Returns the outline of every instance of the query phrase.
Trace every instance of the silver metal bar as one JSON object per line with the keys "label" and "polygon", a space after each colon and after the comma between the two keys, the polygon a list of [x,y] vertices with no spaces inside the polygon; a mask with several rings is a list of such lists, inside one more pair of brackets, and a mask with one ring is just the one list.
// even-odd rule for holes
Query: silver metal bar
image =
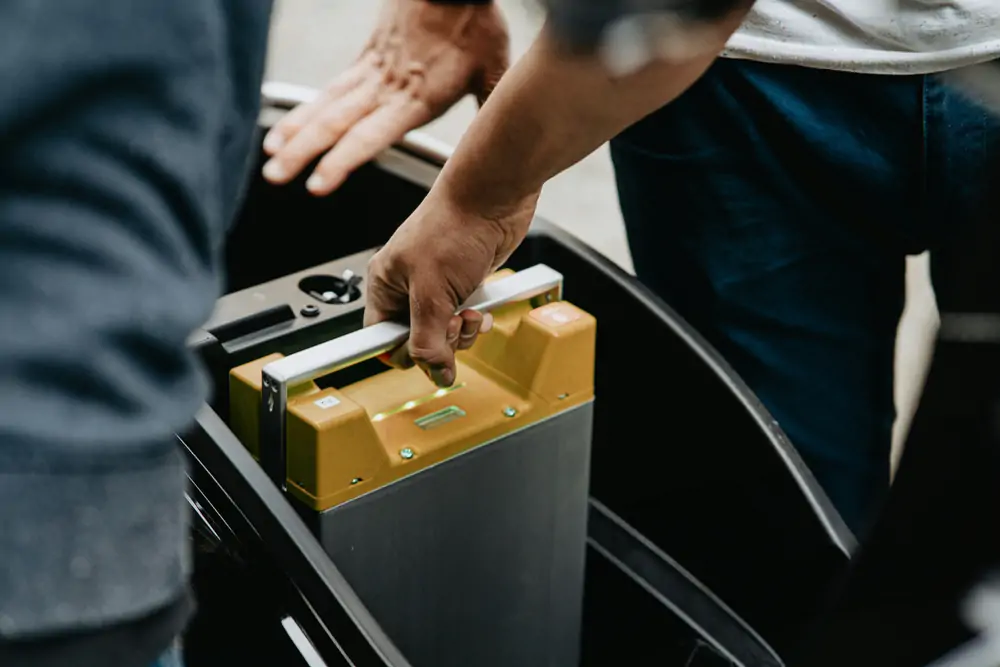
{"label": "silver metal bar", "polygon": [[[264,369],[264,373],[277,382],[292,385],[303,383],[394,349],[405,341],[409,333],[408,327],[399,323],[384,322],[335,339],[270,363]],[[483,285],[473,293],[459,309],[487,312],[505,304],[525,300],[549,292],[556,292],[561,288],[562,275],[548,266],[541,264]]]}
{"label": "silver metal bar", "polygon": [[262,397],[259,422],[260,462],[265,472],[280,489],[285,490],[287,479],[285,428],[287,404],[287,385],[272,378],[265,369],[262,373]]}
{"label": "silver metal bar", "polygon": [[281,623],[287,634],[309,667],[327,667],[327,663],[322,658],[299,624],[290,615],[282,619]]}
{"label": "silver metal bar", "polygon": [[[279,487],[284,489],[286,482],[286,453],[285,430],[288,389],[395,349],[406,342],[410,329],[401,323],[383,322],[302,351],[270,363],[263,368],[260,414],[260,461],[266,472]],[[485,313],[504,305],[543,296],[549,301],[562,299],[563,275],[542,263],[530,268],[480,286],[458,310],[474,310]]]}
{"label": "silver metal bar", "polygon": [[200,526],[203,533],[206,529],[211,535],[212,544],[213,548],[222,545],[222,539],[217,532],[203,510],[199,502],[193,499],[190,494],[186,492],[185,498],[191,508],[195,513],[200,522],[195,527]]}

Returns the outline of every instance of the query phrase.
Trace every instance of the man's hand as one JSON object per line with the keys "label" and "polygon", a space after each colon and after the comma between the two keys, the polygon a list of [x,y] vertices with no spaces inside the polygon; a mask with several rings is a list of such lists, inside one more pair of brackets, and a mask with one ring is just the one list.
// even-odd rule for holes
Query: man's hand
{"label": "man's hand", "polygon": [[479,333],[490,330],[492,319],[474,311],[464,311],[456,316],[456,310],[480,285],[487,276],[502,265],[526,235],[538,199],[536,193],[502,212],[473,211],[461,205],[442,188],[436,187],[370,262],[368,273],[368,287],[365,326],[387,320],[410,321],[411,333],[407,346],[393,355],[391,363],[401,366],[419,365],[439,387],[448,387],[456,381],[454,351],[471,347]]}
{"label": "man's hand", "polygon": [[495,86],[509,64],[508,37],[504,19],[495,5],[454,5],[429,3],[424,0],[386,0],[379,23],[362,54],[352,67],[334,80],[316,99],[293,110],[270,131],[264,141],[264,150],[273,157],[263,168],[265,178],[275,184],[287,183],[324,151],[328,151],[307,181],[307,189],[317,196],[327,195],[339,186],[351,172],[397,141],[408,131],[434,120],[470,92],[482,103]]}
{"label": "man's hand", "polygon": [[573,164],[630,125],[681,94],[704,73],[742,19],[742,12],[733,12],[698,35],[712,41],[696,55],[652,62],[629,74],[612,76],[598,57],[567,52],[547,29],[504,79],[473,122],[422,204],[373,259],[370,268],[365,323],[409,319],[411,332],[407,350],[411,359],[423,367],[437,384],[446,386],[455,381],[454,350],[471,346],[481,322],[479,314],[455,312],[492,270],[500,266],[526,235],[541,188],[547,180]]}

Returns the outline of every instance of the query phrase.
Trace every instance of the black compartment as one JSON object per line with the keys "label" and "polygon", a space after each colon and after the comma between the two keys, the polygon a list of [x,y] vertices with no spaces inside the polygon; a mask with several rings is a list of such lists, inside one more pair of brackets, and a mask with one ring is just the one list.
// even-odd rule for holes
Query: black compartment
{"label": "black compartment", "polygon": [[[551,224],[538,220],[527,240],[509,261],[514,269],[544,262],[564,274],[566,297],[597,316],[599,325],[592,496],[623,517],[708,586],[780,651],[791,647],[816,614],[831,585],[845,568],[853,540],[776,424],[751,393],[706,342],[663,303],[618,268]],[[380,245],[419,203],[427,189],[370,165],[354,174],[343,188],[324,200],[310,196],[299,181],[277,189],[256,178],[228,249],[229,285],[235,289]]]}
{"label": "black compartment", "polygon": [[[359,603],[296,512],[213,412],[206,408],[182,441],[189,456],[195,549],[194,589],[200,607],[184,638],[187,667],[212,667],[225,664],[306,666],[281,623],[290,617],[302,630],[327,666],[410,667]],[[585,608],[582,666],[595,667],[623,664],[641,656],[642,663],[674,667],[768,667],[783,664],[759,638],[694,579],[654,549],[605,508],[593,506],[590,521],[604,526],[603,535],[591,538],[587,558],[587,596]]]}
{"label": "black compartment", "polygon": [[328,667],[409,667],[350,591],[294,510],[211,408],[204,408],[191,430],[180,438],[189,462],[188,500],[191,505],[194,554],[193,590],[199,607],[183,638],[186,667],[216,667],[226,665],[309,667],[310,663],[297,648],[282,624],[285,619],[292,619]]}
{"label": "black compartment", "polygon": [[[360,169],[329,197],[315,198],[304,189],[304,177],[281,187],[270,186],[260,176],[257,168],[237,223],[229,235],[226,258],[226,287],[230,293],[383,244],[424,198],[426,189],[384,172],[372,164]],[[260,153],[260,167],[264,156]]]}
{"label": "black compartment", "polygon": [[[767,413],[715,352],[671,310],[628,275],[557,228],[539,219],[525,242],[509,262],[516,269],[542,262],[565,274],[566,297],[598,317],[597,395],[591,493],[594,503],[642,540],[624,548],[625,561],[607,552],[609,538],[592,535],[588,554],[583,665],[623,664],[636,654],[662,665],[780,664],[767,643],[780,655],[791,649],[817,614],[829,587],[845,569],[853,539]],[[267,585],[272,608],[296,608],[325,640],[317,643],[329,664],[341,664],[327,655],[344,652],[356,664],[403,664],[374,656],[358,626],[343,615],[346,602],[332,593],[330,564],[303,535],[298,545],[285,540],[282,513],[294,510],[272,497],[272,508],[251,493],[255,485],[269,484],[214,415],[187,440],[199,474],[219,483],[219,493],[231,501],[229,511],[245,522],[256,579],[212,576],[211,567],[247,572],[221,556],[201,557],[196,584],[206,601],[194,626],[200,651],[191,650],[192,667],[210,664],[212,629],[235,612],[228,600],[246,617],[252,607],[235,591]],[[423,198],[427,189],[370,164],[355,173],[335,195],[318,200],[304,190],[303,179],[276,188],[255,177],[226,249],[227,287],[230,293],[381,245]],[[301,347],[304,341],[275,339],[233,354],[210,342],[200,347],[219,384],[230,367],[269,352],[271,346],[288,351]],[[360,327],[360,312],[308,329],[308,337],[332,335]],[[709,611],[721,640],[709,642],[684,605]],[[720,653],[719,642],[731,644],[747,658],[732,662]],[[645,581],[623,562],[645,557]],[[283,651],[286,641],[274,638],[269,652]],[[654,592],[648,581],[668,582],[664,591]],[[302,596],[317,613],[302,613]],[[272,635],[275,614],[267,611]],[[337,376],[335,385],[352,381]],[[372,372],[359,366],[352,373]]]}
{"label": "black compartment", "polygon": [[[781,651],[793,646],[825,601],[830,585],[846,567],[847,557],[841,546],[850,544],[852,539],[815,485],[777,425],[742,382],[706,342],[664,304],[623,273],[557,229],[542,227],[512,256],[511,265],[519,269],[542,261],[565,275],[565,298],[598,316],[597,393],[591,493],[688,569]],[[797,460],[792,466],[785,462],[784,455]],[[824,519],[837,527],[823,527]],[[830,538],[839,532],[841,543]]]}
{"label": "black compartment", "polygon": [[[818,633],[801,633],[817,615],[825,591],[845,572],[851,537],[828,507],[777,426],[717,355],[667,307],[607,262],[556,229],[541,222],[510,263],[517,268],[544,261],[565,274],[567,297],[596,315],[600,323],[590,545],[588,556],[583,665],[629,664],[692,665],[770,664],[774,657],[726,607],[726,602],[778,649],[788,665],[921,665],[970,635],[956,614],[969,586],[995,570],[1000,548],[996,529],[997,393],[1000,341],[993,317],[990,335],[947,335],[950,316],[971,316],[976,322],[998,311],[992,258],[997,225],[985,225],[961,251],[960,275],[950,312],[943,312],[943,332],[902,465],[887,507]],[[231,533],[214,524],[232,550],[211,549],[197,558],[196,587],[203,603],[188,639],[190,665],[273,664],[288,657],[287,644],[273,622],[289,612],[302,621],[327,663],[406,667],[387,647],[376,624],[365,618],[287,504],[214,414],[207,410],[186,440],[194,478],[233,526]],[[285,188],[270,188],[257,179],[229,247],[229,287],[239,289],[382,243],[423,197],[425,189],[368,165],[331,198],[318,201],[304,192],[301,180]],[[743,650],[733,661],[721,649]],[[656,392],[642,391],[656,377]]]}

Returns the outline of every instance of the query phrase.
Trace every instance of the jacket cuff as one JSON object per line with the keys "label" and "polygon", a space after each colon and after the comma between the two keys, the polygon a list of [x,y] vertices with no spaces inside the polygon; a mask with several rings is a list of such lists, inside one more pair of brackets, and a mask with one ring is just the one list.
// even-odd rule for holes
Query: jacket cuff
{"label": "jacket cuff", "polygon": [[29,639],[37,635],[94,629],[145,616],[182,595],[190,566],[187,535],[189,517],[184,498],[186,480],[184,455],[179,450],[147,468],[83,473],[0,471],[0,551],[5,557],[0,572],[0,640]]}

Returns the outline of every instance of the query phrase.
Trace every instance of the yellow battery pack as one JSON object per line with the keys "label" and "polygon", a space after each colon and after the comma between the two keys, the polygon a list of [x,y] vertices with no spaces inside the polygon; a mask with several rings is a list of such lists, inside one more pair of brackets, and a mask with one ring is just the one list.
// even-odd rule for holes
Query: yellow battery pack
{"label": "yellow battery pack", "polygon": [[285,488],[337,568],[414,667],[544,667],[579,664],[593,407],[596,319],[561,298],[562,275],[541,264],[520,273],[501,272],[469,298],[472,307],[493,313],[496,325],[469,350],[457,354],[457,380],[451,388],[437,389],[418,368],[403,370],[385,368],[371,357],[405,341],[406,327],[388,322],[340,337],[283,359],[275,354],[231,370],[231,427],[274,480]]}
{"label": "yellow battery pack", "polygon": [[[305,505],[320,512],[592,399],[593,395],[596,319],[565,300],[534,307],[528,301],[511,304],[493,312],[496,323],[490,332],[482,335],[472,349],[457,354],[456,383],[448,389],[437,389],[417,367],[406,370],[390,369],[338,389],[322,389],[313,381],[289,392],[286,428],[287,456],[287,489]],[[262,368],[282,355],[274,354],[233,369],[230,374],[230,420],[232,430],[254,456],[259,457],[259,414]]]}

